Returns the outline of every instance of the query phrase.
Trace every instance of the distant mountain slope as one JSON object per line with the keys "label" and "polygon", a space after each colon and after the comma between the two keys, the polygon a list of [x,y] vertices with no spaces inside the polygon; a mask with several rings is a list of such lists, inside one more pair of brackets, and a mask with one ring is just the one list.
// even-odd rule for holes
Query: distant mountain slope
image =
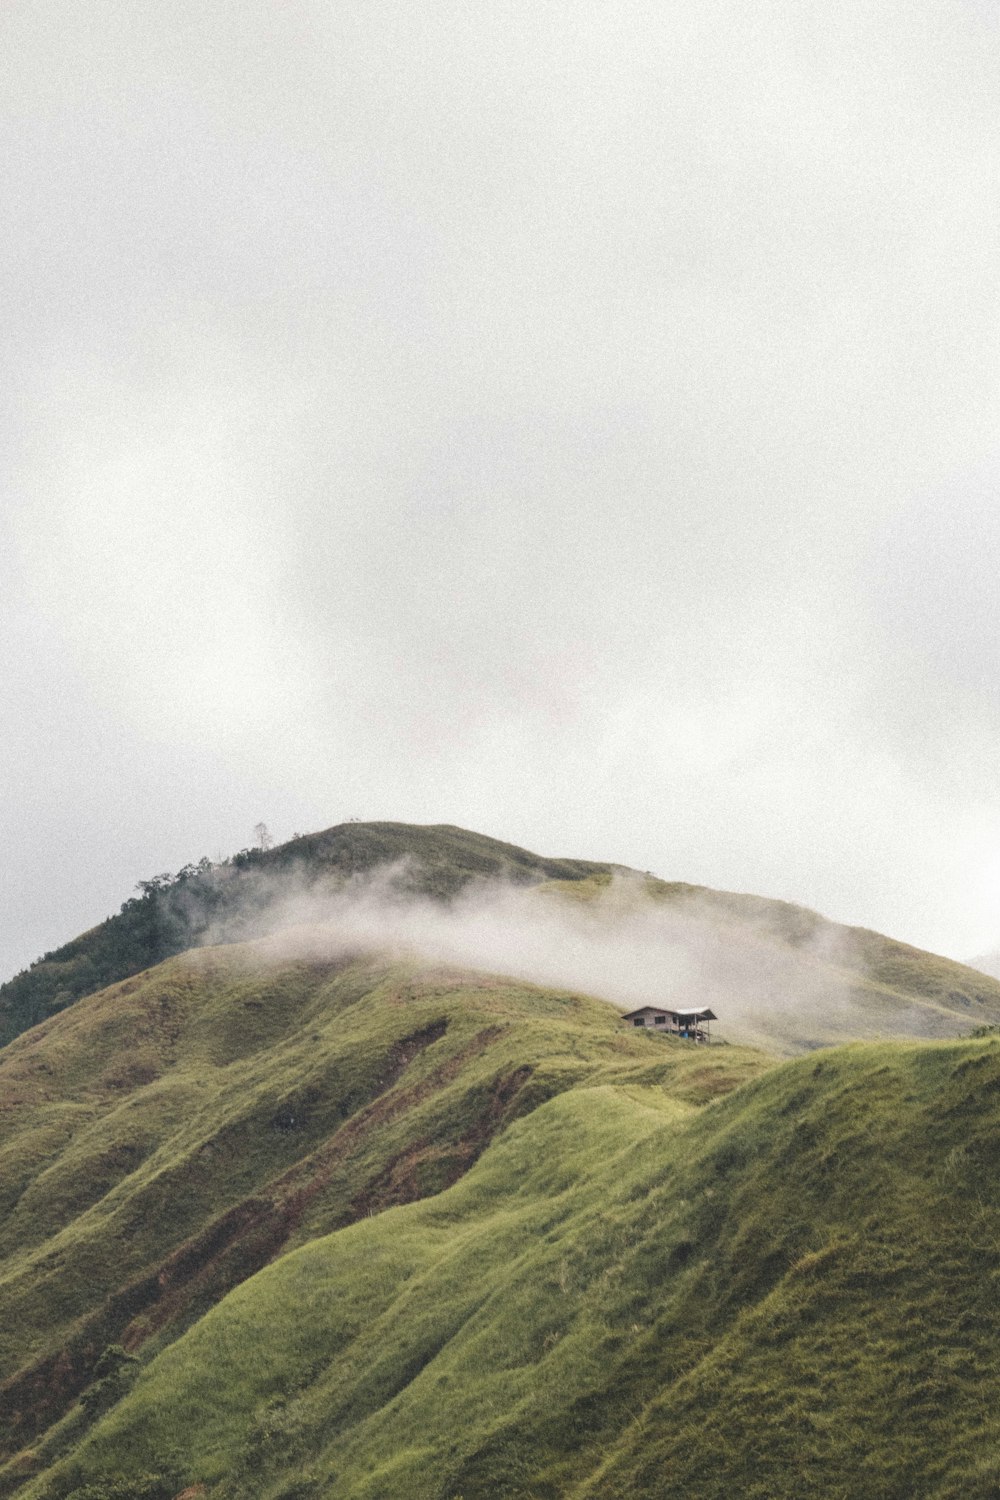
{"label": "distant mountain slope", "polygon": [[[79,1424],[21,1463],[21,1473],[64,1455],[25,1489],[25,1500],[191,1494],[214,1500],[726,1500],[736,1495],[781,1500],[992,1500],[1000,1489],[1000,1427],[994,1394],[1000,1335],[994,1309],[1000,1268],[1000,1193],[993,1168],[1000,1131],[1000,1042],[852,1047],[778,1066],[706,1110],[680,1108],[662,1083],[575,1068],[572,1086],[509,1126],[464,1178],[439,1196],[358,1221],[304,1247],[252,1277],[107,1399],[121,1398],[87,1437]],[[685,1043],[623,1037],[623,1060],[659,1054],[666,1064]]]}
{"label": "distant mountain slope", "polygon": [[[733,1048],[704,1049],[634,1033],[610,1006],[574,994],[373,958],[290,963],[259,944],[194,952],[90,997],[0,1051],[0,1451],[6,1459],[37,1444],[70,1411],[58,1442],[79,1431],[116,1389],[105,1351],[118,1346],[146,1357],[203,1315],[226,1292],[291,1247],[388,1207],[436,1192],[460,1178],[508,1122],[585,1078],[659,1090],[678,1116],[769,1066],[768,1059]],[[36,1461],[24,1457],[0,1477],[1,1495]]]}
{"label": "distant mountain slope", "polygon": [[996,979],[1000,979],[1000,952],[995,951],[987,954],[980,955],[967,961],[969,967]]}

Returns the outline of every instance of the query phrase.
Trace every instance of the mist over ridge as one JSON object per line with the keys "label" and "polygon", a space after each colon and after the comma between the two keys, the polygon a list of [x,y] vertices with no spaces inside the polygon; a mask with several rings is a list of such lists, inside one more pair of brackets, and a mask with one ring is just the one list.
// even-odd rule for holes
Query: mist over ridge
{"label": "mist over ridge", "polygon": [[194,946],[253,942],[269,962],[351,952],[414,955],[423,961],[592,994],[627,1009],[646,1003],[670,1007],[710,1004],[720,1016],[719,1036],[785,1052],[859,1038],[957,1035],[1000,1018],[1000,983],[964,967],[863,930],[846,928],[789,903],[664,881],[625,867],[539,855],[454,826],[348,823],[271,848],[247,849],[220,864],[207,861],[146,881],[116,916],[52,953],[0,988],[0,1041],[93,991]]}
{"label": "mist over ridge", "polygon": [[[678,1008],[709,1005],[719,1013],[721,1037],[787,1053],[857,1038],[960,1035],[977,1019],[990,1019],[976,978],[944,960],[920,954],[927,964],[945,964],[953,989],[936,993],[925,977],[923,1005],[904,980],[898,993],[871,935],[838,926],[801,909],[695,888],[676,887],[621,867],[581,881],[516,884],[509,881],[470,882],[445,904],[419,893],[420,871],[411,859],[353,876],[336,892],[284,891],[271,908],[260,933],[268,959],[317,958],[354,951],[418,957],[427,961],[591,994],[629,1010],[644,1004]],[[1000,1018],[1000,987],[982,985]],[[907,950],[884,939],[882,945],[903,955]]]}
{"label": "mist over ridge", "polygon": [[710,900],[691,895],[676,909],[655,897],[656,881],[624,869],[585,882],[520,885],[505,881],[470,883],[445,904],[421,895],[414,861],[406,860],[353,877],[337,892],[285,891],[271,909],[261,934],[263,953],[272,961],[324,957],[355,951],[414,957],[433,963],[529,981],[542,987],[570,989],[606,999],[626,1010],[645,1004],[678,1007],[711,1004],[722,1012],[724,1033],[742,1041],[775,1039],[812,1027],[819,1038],[847,1023],[851,984],[864,983],[861,955],[850,953],[850,939],[825,926],[795,951],[785,950],[766,935],[720,919]]}

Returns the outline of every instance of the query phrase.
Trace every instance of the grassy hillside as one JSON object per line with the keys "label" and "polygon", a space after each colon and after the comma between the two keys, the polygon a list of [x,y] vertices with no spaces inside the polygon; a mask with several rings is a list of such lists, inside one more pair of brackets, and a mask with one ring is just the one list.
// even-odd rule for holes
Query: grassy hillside
{"label": "grassy hillside", "polygon": [[153,882],[122,913],[3,988],[8,1035],[40,1010],[54,1012],[0,1049],[0,1495],[36,1500],[515,1500],[722,1500],[722,1496],[983,1500],[1000,1492],[993,1372],[1000,1361],[1000,1211],[993,1165],[1000,1140],[1000,1038],[850,1046],[786,1062],[734,1045],[705,1048],[628,1028],[610,1004],[564,989],[338,947],[329,930],[155,956],[192,942],[288,924],[287,893],[340,887],[354,874],[396,865],[405,891],[448,904],[474,881],[532,886],[515,919],[540,918],[552,951],[599,941],[669,977],[675,947],[679,993],[663,1000],[717,1003],[725,1034],[792,1051],[855,1036],[951,1037],[1000,1020],[1000,984],[967,968],[784,903],[638,877],[618,882],[611,867],[549,860],[455,829],[359,824]]}
{"label": "grassy hillside", "polygon": [[728,1500],[739,1497],[849,1500],[988,1500],[1000,1487],[995,1379],[1000,1357],[1000,1202],[994,1165],[1000,1129],[1000,1042],[857,1046],[778,1066],[701,1110],[678,1100],[698,1075],[656,1076],[644,1059],[710,1061],[692,1047],[607,1032],[629,1076],[604,1063],[508,1126],[464,1177],[438,1196],[361,1219],[296,1250],[248,1280],[140,1372],[133,1386],[63,1460],[26,1487],[27,1497],[172,1496],[188,1485],[212,1500],[460,1500],[627,1500]]}
{"label": "grassy hillside", "polygon": [[[381,823],[344,825],[265,851],[245,851],[221,865],[202,864],[147,882],[119,914],[35,964],[0,988],[0,1044],[83,997],[197,944],[238,941],[298,920],[303,895],[309,902],[342,888],[350,878],[393,867],[398,891],[448,904],[477,884],[484,891],[502,884],[536,888],[540,899],[598,903],[621,867],[542,857],[462,829]],[[725,1016],[729,1038],[789,1054],[853,1038],[955,1037],[976,1025],[1000,1023],[1000,981],[868,931],[843,927],[792,904],[630,874],[628,899],[656,911],[696,963],[692,989],[666,1003],[711,1003]],[[585,989],[597,987],[589,974],[565,980]],[[618,996],[630,1005],[661,995]],[[649,969],[669,968],[652,959]]]}
{"label": "grassy hillside", "polygon": [[117,914],[47,955],[0,987],[0,1045],[81,998],[201,943],[241,941],[281,922],[289,896],[337,888],[347,879],[383,866],[399,866],[400,888],[445,901],[472,881],[504,881],[521,884],[549,879],[576,880],[611,868],[583,861],[545,858],[479,834],[449,826],[420,826],[392,823],[348,823],[266,850],[248,849],[217,865],[203,859],[173,875],[163,874],[143,882]]}
{"label": "grassy hillside", "polygon": [[[785,1055],[859,1039],[948,1039],[967,1035],[975,1027],[1000,1023],[1000,984],[985,974],[870,931],[829,922],[814,912],[788,903],[649,878],[626,888],[616,899],[623,916],[641,906],[661,911],[665,930],[690,957],[690,977],[674,996],[668,990],[658,1003],[685,1005],[710,1004],[719,1012],[725,1037]],[[550,881],[539,887],[538,894],[596,906],[607,891],[610,875],[602,872],[574,881]]]}
{"label": "grassy hillside", "polygon": [[508,1123],[584,1080],[655,1092],[679,1116],[759,1072],[767,1060],[734,1048],[701,1049],[635,1034],[603,1002],[506,981],[366,958],[289,962],[275,946],[257,944],[192,952],[92,996],[0,1050],[0,1454],[14,1463],[2,1471],[1,1493],[48,1455],[47,1439],[71,1442],[119,1390],[136,1354],[146,1361],[248,1277],[291,1248],[457,1182]]}

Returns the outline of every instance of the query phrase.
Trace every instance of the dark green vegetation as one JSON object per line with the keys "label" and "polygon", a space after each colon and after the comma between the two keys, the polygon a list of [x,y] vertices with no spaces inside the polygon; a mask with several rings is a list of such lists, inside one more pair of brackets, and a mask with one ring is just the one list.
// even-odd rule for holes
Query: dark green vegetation
{"label": "dark green vegetation", "polygon": [[[821,1024],[980,1028],[965,1040],[856,1044],[784,1061],[732,1045],[704,1047],[628,1028],[604,1001],[482,974],[308,946],[305,933],[187,952],[81,999],[0,1049],[0,1496],[51,1500],[645,1500],[986,1500],[1000,1492],[1000,1181],[1000,1007],[991,981],[873,934],[846,932],[797,907],[651,882],[627,890],[623,911],[654,899],[739,957],[726,982],[759,973],[842,997],[841,1011]],[[424,831],[441,864],[406,878],[446,900],[478,873],[461,864],[498,847],[440,828]],[[520,866],[535,901],[601,898],[608,870]],[[352,825],[372,866],[391,861],[408,835],[399,825]]]}
{"label": "dark green vegetation", "polygon": [[394,823],[348,823],[268,849],[246,849],[218,865],[203,859],[173,875],[163,874],[142,882],[118,914],[47,955],[0,987],[0,1045],[84,996],[203,942],[231,942],[258,935],[262,927],[279,925],[288,899],[338,888],[347,879],[382,866],[406,862],[398,877],[401,888],[446,901],[474,879],[526,883],[551,879],[576,880],[611,868],[575,860],[547,859],[475,833],[447,826],[420,827]]}

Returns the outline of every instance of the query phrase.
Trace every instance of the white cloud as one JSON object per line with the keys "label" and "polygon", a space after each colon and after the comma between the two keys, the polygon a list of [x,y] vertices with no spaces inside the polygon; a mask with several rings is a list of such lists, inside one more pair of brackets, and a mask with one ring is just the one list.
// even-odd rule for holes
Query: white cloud
{"label": "white cloud", "polygon": [[[11,526],[7,702],[20,706],[7,780],[49,789],[49,817],[70,826],[87,794],[59,772],[81,731],[95,749],[91,815],[134,877],[245,837],[261,815],[286,832],[358,815],[462,821],[551,850],[625,860],[673,876],[776,893],[958,952],[994,945],[988,876],[1000,806],[992,777],[994,592],[990,568],[997,384],[998,61],[992,13],[971,3],[616,5],[274,5],[94,4],[72,13],[55,1],[7,8],[0,24],[16,81],[2,118],[12,211],[3,267],[14,317],[6,351],[5,511]],[[21,928],[45,891],[56,941],[80,911],[68,865],[51,893],[52,850],[33,835],[34,791],[9,814]],[[38,673],[49,701],[73,702],[73,730],[39,708]],[[112,857],[94,901],[120,900]]]}

